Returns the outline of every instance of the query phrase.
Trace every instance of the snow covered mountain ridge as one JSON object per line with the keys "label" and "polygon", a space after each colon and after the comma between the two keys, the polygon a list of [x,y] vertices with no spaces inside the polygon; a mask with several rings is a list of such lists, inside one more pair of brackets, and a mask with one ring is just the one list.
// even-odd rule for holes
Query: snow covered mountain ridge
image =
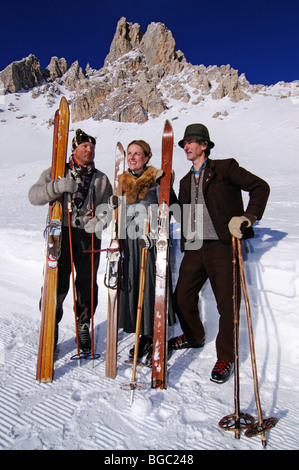
{"label": "snow covered mountain ridge", "polygon": [[[227,97],[232,101],[249,100],[252,93],[273,93],[272,87],[260,85],[251,85],[247,80],[244,73],[240,75],[230,65],[216,66],[193,65],[187,62],[183,53],[176,50],[175,41],[171,32],[163,23],[151,23],[144,35],[138,23],[131,24],[123,16],[118,22],[115,34],[103,67],[99,70],[93,70],[88,65],[84,73],[77,60],[69,67],[64,58],[53,57],[44,72],[41,68],[38,59],[32,54],[20,61],[14,62],[5,68],[0,74],[4,93],[16,93],[22,89],[31,90],[33,99],[39,95],[44,87],[53,91],[56,85],[64,85],[72,94],[70,98],[72,122],[80,121],[91,117],[97,120],[109,119],[120,122],[133,122],[142,123],[147,121],[149,117],[156,117],[172,106],[172,100],[182,103],[198,104],[210,96],[217,101]],[[283,98],[294,94],[294,84],[280,83]]]}

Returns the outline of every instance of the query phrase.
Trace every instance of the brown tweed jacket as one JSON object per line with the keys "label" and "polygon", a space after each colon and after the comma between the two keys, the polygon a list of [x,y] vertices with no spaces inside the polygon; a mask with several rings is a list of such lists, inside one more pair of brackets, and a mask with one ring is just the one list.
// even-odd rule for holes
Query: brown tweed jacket
{"label": "brown tweed jacket", "polygon": [[[228,228],[228,223],[233,216],[239,216],[246,215],[250,220],[261,219],[266,206],[270,191],[269,185],[265,181],[241,167],[235,159],[211,160],[208,157],[206,167],[203,174],[203,193],[206,205],[218,236],[221,241],[226,244],[231,244],[231,235]],[[183,215],[184,205],[191,203],[191,178],[192,174],[190,170],[180,181],[179,200],[181,210],[182,220],[186,220]],[[244,208],[241,190],[249,192],[249,200],[245,212]],[[252,227],[248,227],[243,239],[255,236]],[[183,252],[185,248],[185,242],[182,226],[181,249]]]}

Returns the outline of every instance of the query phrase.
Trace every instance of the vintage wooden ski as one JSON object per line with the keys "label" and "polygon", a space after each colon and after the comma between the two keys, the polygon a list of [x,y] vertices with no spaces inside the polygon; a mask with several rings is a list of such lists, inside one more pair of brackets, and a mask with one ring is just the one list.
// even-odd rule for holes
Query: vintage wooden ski
{"label": "vintage wooden ski", "polygon": [[162,158],[161,167],[164,173],[160,183],[160,194],[158,224],[158,233],[156,247],[157,251],[156,260],[155,295],[154,329],[153,340],[152,373],[152,388],[159,388],[163,389],[167,388],[167,344],[168,322],[168,280],[169,246],[169,211],[173,146],[173,131],[170,123],[167,119],[164,128],[162,142]]}
{"label": "vintage wooden ski", "polygon": [[[120,278],[120,259],[121,241],[119,236],[121,215],[121,203],[113,212],[112,225],[112,232],[110,246],[107,252],[107,262],[105,278],[105,284],[108,289],[108,301],[107,324],[106,353],[106,358],[105,375],[110,378],[115,378],[117,369],[117,347],[118,325],[118,315],[119,307],[118,302],[119,298]],[[114,187],[114,195],[118,196],[120,202],[122,195],[122,190],[119,181],[120,176],[124,172],[125,164],[125,152],[121,143],[118,141],[116,148]]]}
{"label": "vintage wooden ski", "polygon": [[[62,212],[62,198],[58,198],[50,203],[46,231],[45,229],[46,245],[46,260],[44,274],[44,280],[41,303],[41,322],[37,369],[36,379],[42,382],[49,382],[53,380],[54,358],[55,319],[57,296],[58,266],[58,259],[60,255],[61,234]],[[55,119],[52,158],[52,179],[55,180],[60,177],[64,177],[66,160],[69,124],[69,107],[66,99],[62,96],[59,109],[55,114]]]}

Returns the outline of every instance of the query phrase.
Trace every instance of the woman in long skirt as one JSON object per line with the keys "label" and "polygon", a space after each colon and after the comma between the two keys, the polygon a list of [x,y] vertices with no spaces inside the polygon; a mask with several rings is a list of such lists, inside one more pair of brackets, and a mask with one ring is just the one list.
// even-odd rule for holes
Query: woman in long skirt
{"label": "woman in long skirt", "polygon": [[[135,333],[139,290],[139,284],[141,265],[142,246],[146,246],[148,249],[145,279],[144,298],[140,330],[138,357],[147,356],[147,362],[151,361],[154,317],[155,287],[155,238],[157,231],[157,219],[159,203],[159,194],[160,190],[159,181],[163,176],[163,171],[147,165],[152,155],[150,145],[142,140],[134,140],[128,145],[127,156],[128,170],[124,172],[120,179],[123,195],[123,221],[126,225],[122,239],[122,284],[120,292],[120,303],[119,326],[127,333]],[[144,221],[148,219],[149,207],[151,208],[150,232],[148,235],[144,234]],[[169,324],[175,323],[170,297],[169,308]],[[133,347],[128,354],[132,358],[134,354]]]}

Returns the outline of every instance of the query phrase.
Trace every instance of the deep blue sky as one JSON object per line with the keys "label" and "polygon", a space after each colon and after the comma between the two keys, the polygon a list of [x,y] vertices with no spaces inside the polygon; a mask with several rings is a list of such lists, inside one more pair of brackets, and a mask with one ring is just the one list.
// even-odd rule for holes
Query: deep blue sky
{"label": "deep blue sky", "polygon": [[176,49],[181,50],[193,65],[230,65],[241,73],[245,73],[248,80],[253,84],[261,83],[269,85],[282,80],[288,82],[299,79],[299,0],[161,0],[75,0],[71,1],[67,0],[32,0],[28,2],[4,2],[1,7],[0,45],[0,71],[14,60],[20,60],[32,53],[39,59],[43,70],[48,64],[52,56],[65,57],[69,66],[77,59],[83,70],[88,62],[95,69],[101,68],[113,38],[118,20],[124,15],[128,22],[139,23],[144,34],[150,22],[162,22],[170,29],[176,42]]}

